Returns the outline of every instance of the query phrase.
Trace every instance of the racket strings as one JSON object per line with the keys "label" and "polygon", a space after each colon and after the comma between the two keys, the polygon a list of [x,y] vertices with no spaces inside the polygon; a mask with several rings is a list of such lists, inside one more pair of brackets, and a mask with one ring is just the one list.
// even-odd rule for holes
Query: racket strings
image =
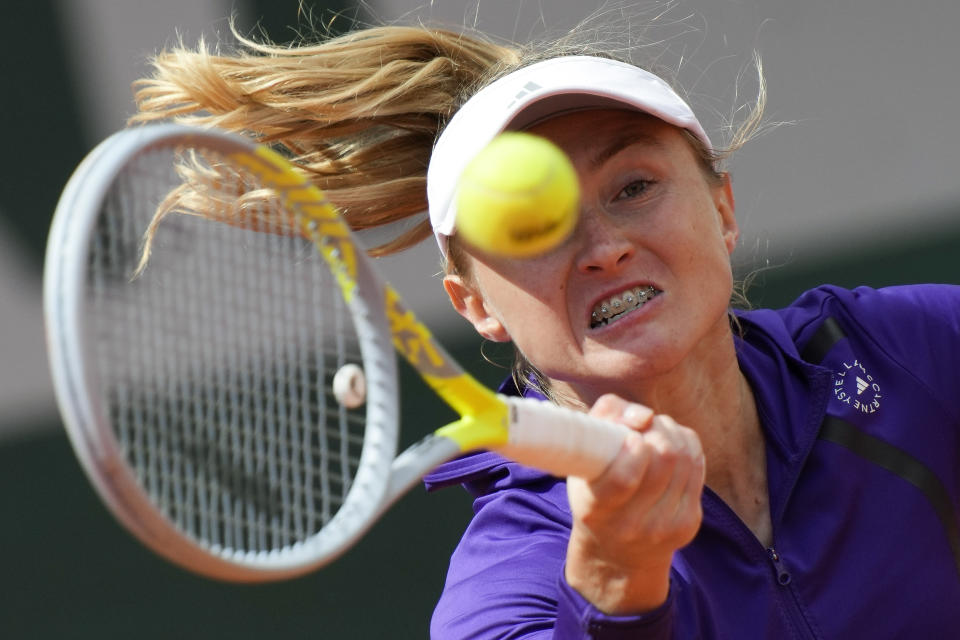
{"label": "racket strings", "polygon": [[[115,184],[103,208],[90,258],[87,304],[94,318],[89,329],[98,348],[97,362],[105,409],[117,443],[146,493],[176,527],[209,546],[242,551],[270,551],[305,541],[333,518],[345,498],[358,468],[365,420],[363,412],[341,407],[330,390],[333,374],[346,363],[362,361],[350,314],[331,275],[310,243],[289,233],[289,217],[267,210],[273,201],[246,175],[229,184],[223,171],[194,173],[194,180],[212,178],[206,188],[221,195],[225,212],[232,196],[255,194],[229,212],[229,224],[195,215],[157,215],[157,206],[169,206],[171,190],[181,181],[169,152],[143,155]],[[142,232],[158,220],[151,240],[151,257],[138,277],[131,279],[140,264]],[[98,328],[110,328],[111,339],[96,340]],[[204,162],[217,162],[207,153]]]}

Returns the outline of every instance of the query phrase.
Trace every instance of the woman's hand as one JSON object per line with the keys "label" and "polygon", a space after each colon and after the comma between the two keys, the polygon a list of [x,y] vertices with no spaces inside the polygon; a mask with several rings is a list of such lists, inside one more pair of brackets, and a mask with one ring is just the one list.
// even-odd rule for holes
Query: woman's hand
{"label": "woman's hand", "polygon": [[680,425],[667,415],[655,415],[649,408],[606,394],[593,405],[590,415],[625,424],[636,431],[627,438],[621,451],[602,476],[590,482],[572,477],[568,479],[568,494],[573,516],[573,525],[567,552],[565,573],[568,583],[599,609],[610,614],[642,613],[654,609],[665,601],[669,590],[669,575],[673,552],[693,540],[702,520],[701,497],[705,474],[705,462],[699,438],[693,430]]}

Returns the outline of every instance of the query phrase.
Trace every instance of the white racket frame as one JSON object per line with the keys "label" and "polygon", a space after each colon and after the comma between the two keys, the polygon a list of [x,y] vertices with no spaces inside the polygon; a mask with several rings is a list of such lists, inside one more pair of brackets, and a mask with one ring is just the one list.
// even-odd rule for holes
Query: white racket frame
{"label": "white racket frame", "polygon": [[[140,154],[152,148],[180,146],[205,147],[224,152],[252,152],[255,144],[243,138],[218,131],[204,131],[172,123],[121,131],[104,140],[84,160],[71,177],[58,204],[51,227],[45,263],[44,298],[47,344],[56,397],[71,443],[88,477],[113,515],[152,550],[189,570],[224,580],[249,582],[285,579],[306,573],[336,558],[359,539],[399,492],[395,487],[388,493],[392,464],[397,452],[399,408],[396,356],[383,306],[383,286],[365,258],[357,261],[357,292],[350,304],[358,336],[367,381],[366,430],[357,472],[345,501],[330,521],[312,537],[284,549],[259,552],[208,546],[176,527],[150,499],[130,471],[109,423],[93,369],[84,293],[90,239],[102,204],[117,174]],[[417,478],[401,472],[400,484],[408,485]],[[437,452],[437,459],[455,454],[455,450]]]}

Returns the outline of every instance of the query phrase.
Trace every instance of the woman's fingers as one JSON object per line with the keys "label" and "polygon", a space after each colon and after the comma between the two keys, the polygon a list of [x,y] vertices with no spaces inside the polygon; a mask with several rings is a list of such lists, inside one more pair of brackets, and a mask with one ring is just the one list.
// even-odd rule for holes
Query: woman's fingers
{"label": "woman's fingers", "polygon": [[596,401],[589,413],[595,417],[620,423],[638,431],[646,430],[650,425],[654,414],[653,410],[643,405],[629,402],[613,394],[605,394]]}

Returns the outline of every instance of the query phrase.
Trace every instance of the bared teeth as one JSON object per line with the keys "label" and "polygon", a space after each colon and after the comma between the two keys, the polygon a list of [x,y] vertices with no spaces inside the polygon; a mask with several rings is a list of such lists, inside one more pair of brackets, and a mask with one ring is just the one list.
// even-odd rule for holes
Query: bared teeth
{"label": "bared teeth", "polygon": [[595,327],[605,323],[633,309],[642,305],[648,300],[657,295],[658,291],[652,286],[632,288],[601,302],[593,310],[591,314],[591,327]]}

